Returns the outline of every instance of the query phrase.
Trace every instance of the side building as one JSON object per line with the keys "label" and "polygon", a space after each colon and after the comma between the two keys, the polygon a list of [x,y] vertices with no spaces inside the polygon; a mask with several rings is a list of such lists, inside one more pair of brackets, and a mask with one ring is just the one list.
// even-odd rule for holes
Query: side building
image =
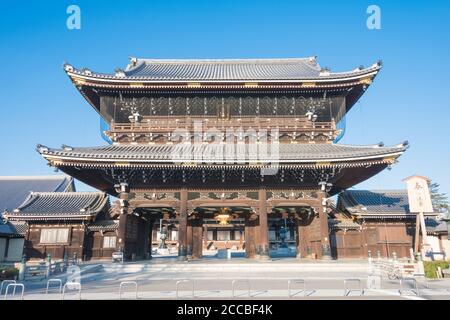
{"label": "side building", "polygon": [[0,176],[0,263],[10,263],[19,261],[22,259],[25,237],[28,227],[27,223],[23,221],[8,221],[2,214],[10,212],[22,204],[31,191],[46,192],[60,192],[75,191],[74,181],[72,177],[65,175],[55,175],[53,176]]}
{"label": "side building", "polygon": [[[370,254],[375,258],[378,254],[384,257],[409,257],[414,246],[416,226],[416,214],[409,211],[408,194],[406,190],[346,190],[338,196],[337,208],[333,219],[329,220],[331,232],[330,239],[334,257],[346,257],[353,258],[366,257]],[[426,214],[428,222],[437,221],[437,213]]]}
{"label": "side building", "polygon": [[84,260],[94,258],[111,257],[112,252],[116,249],[115,223],[109,215],[110,206],[108,196],[100,192],[31,192],[25,201],[17,208],[10,212],[5,212],[3,216],[14,224],[19,222],[27,224],[24,252],[29,259],[42,259],[49,255],[53,258],[58,259],[75,256]]}

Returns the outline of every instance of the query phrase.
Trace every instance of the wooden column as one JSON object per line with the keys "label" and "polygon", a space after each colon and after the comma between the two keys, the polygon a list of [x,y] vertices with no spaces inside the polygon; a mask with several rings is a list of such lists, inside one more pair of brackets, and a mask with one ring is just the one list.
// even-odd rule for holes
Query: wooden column
{"label": "wooden column", "polygon": [[148,259],[152,259],[152,251],[153,233],[153,225],[154,221],[153,220],[149,220],[148,222],[148,226],[147,243],[147,253],[148,251],[147,257]]}
{"label": "wooden column", "polygon": [[306,216],[301,219],[296,219],[297,228],[297,234],[296,238],[297,242],[297,258],[311,258],[310,251],[308,248],[310,246],[308,236],[308,223],[307,218]]}
{"label": "wooden column", "polygon": [[415,253],[419,252],[420,238],[420,228],[421,224],[420,222],[420,218],[419,214],[416,214],[416,221],[415,230],[414,247],[414,251]]}
{"label": "wooden column", "polygon": [[193,246],[193,219],[189,219],[188,217],[187,224],[187,237],[186,254],[188,259],[192,258]]}
{"label": "wooden column", "polygon": [[246,257],[249,258],[255,258],[256,254],[255,232],[255,231],[257,224],[257,217],[253,216],[250,216],[245,218],[245,245]]}
{"label": "wooden column", "polygon": [[326,204],[324,202],[326,198],[326,194],[324,192],[320,192],[319,195],[320,207],[318,207],[319,212],[320,228],[321,240],[322,254],[321,259],[326,260],[332,260],[329,235],[328,224],[328,217]]}
{"label": "wooden column", "polygon": [[208,230],[207,225],[204,225],[203,228],[204,228],[203,233],[204,235],[203,246],[206,250],[207,249],[208,241]]}
{"label": "wooden column", "polygon": [[192,258],[197,259],[198,259],[202,258],[203,246],[203,220],[202,218],[198,218],[194,220],[193,219],[192,232],[192,237],[193,241],[192,246]]}
{"label": "wooden column", "polygon": [[188,197],[186,189],[182,189],[180,193],[180,211],[178,217],[178,241],[179,245],[178,250],[178,260],[182,261],[187,259],[187,221],[187,201]]}
{"label": "wooden column", "polygon": [[259,209],[258,207],[259,215],[259,219],[258,242],[258,249],[257,254],[259,254],[260,258],[265,259],[269,259],[269,248],[268,229],[267,208],[267,204],[266,189],[262,188],[258,191],[259,205]]}
{"label": "wooden column", "polygon": [[128,184],[123,183],[115,187],[119,194],[120,208],[120,212],[118,232],[118,243],[119,251],[122,251],[125,259],[131,259],[131,254],[130,249],[127,245],[127,221],[129,218],[128,210],[129,211],[128,203],[129,197],[128,188]]}

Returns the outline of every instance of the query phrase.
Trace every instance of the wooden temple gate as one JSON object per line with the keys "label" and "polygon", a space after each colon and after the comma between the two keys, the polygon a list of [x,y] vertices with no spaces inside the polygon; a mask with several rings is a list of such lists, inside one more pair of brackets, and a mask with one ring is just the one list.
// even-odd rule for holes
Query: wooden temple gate
{"label": "wooden temple gate", "polygon": [[152,224],[159,219],[175,219],[178,224],[178,260],[185,260],[189,258],[201,258],[203,249],[204,219],[214,217],[220,208],[240,208],[230,211],[230,218],[241,218],[245,219],[244,235],[245,239],[245,250],[247,258],[258,258],[265,259],[269,258],[269,234],[268,217],[292,218],[296,221],[297,258],[318,258],[327,259],[331,258],[327,216],[326,193],[316,190],[275,190],[263,188],[234,191],[230,190],[199,190],[186,188],[166,190],[133,190],[123,183],[117,188],[120,198],[119,244],[129,259],[135,253],[138,257],[145,250],[150,254],[148,236],[152,231]]}

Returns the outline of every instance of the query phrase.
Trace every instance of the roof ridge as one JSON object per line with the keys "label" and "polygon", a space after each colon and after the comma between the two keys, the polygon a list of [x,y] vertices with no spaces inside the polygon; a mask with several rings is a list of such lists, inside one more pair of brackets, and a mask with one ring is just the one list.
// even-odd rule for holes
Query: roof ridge
{"label": "roof ridge", "polygon": [[73,191],[69,192],[30,192],[34,195],[48,195],[63,196],[82,195],[95,195],[93,194],[102,195],[106,195],[105,192],[99,191]]}
{"label": "roof ridge", "polygon": [[353,190],[347,189],[349,190],[344,191],[344,193],[347,192],[388,192],[392,193],[397,192],[407,192],[407,189],[361,189]]}
{"label": "roof ridge", "polygon": [[61,175],[48,175],[28,176],[0,176],[0,180],[32,180],[30,179],[38,180],[55,179],[53,180],[72,178],[68,175],[64,174],[59,174]]}
{"label": "roof ridge", "polygon": [[184,64],[188,63],[199,64],[230,63],[231,64],[239,63],[243,64],[252,63],[265,63],[269,62],[274,63],[297,62],[312,61],[316,62],[316,56],[311,56],[309,57],[302,57],[280,58],[216,58],[208,58],[200,59],[190,58],[170,59],[137,58],[138,64],[140,60],[145,63],[168,64]]}

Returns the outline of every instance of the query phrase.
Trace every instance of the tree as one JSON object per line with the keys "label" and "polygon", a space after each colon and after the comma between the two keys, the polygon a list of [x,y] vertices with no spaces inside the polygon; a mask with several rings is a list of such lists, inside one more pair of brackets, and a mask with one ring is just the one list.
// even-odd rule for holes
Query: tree
{"label": "tree", "polygon": [[448,198],[446,194],[444,193],[440,193],[439,190],[439,184],[432,181],[429,185],[430,194],[432,202],[432,204],[435,210],[440,213],[444,213],[444,214],[448,215],[450,206],[449,205]]}

